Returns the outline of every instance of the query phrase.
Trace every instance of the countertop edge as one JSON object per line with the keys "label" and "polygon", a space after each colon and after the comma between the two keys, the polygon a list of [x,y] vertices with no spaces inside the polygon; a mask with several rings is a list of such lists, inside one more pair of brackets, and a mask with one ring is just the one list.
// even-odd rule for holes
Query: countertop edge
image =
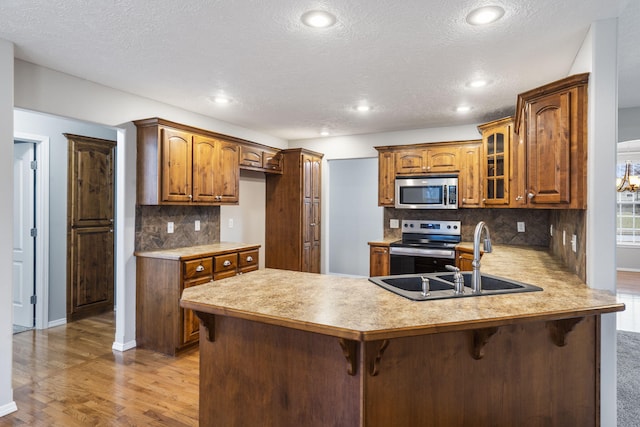
{"label": "countertop edge", "polygon": [[[258,249],[262,246],[259,244],[251,244],[227,242],[222,242],[209,245],[200,245],[194,247],[190,247],[169,249],[162,249],[151,251],[135,251],[134,256],[138,257],[164,259],[169,260],[187,260],[204,257],[211,256],[221,255],[240,251],[241,250],[249,250]],[[206,248],[204,247],[208,246],[212,247],[221,244],[225,245],[225,247],[220,249]],[[203,247],[202,251],[198,251],[197,249]]]}

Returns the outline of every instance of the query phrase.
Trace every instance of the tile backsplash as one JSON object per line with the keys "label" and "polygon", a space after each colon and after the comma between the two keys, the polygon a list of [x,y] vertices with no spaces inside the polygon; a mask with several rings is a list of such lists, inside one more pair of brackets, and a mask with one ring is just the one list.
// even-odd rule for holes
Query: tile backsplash
{"label": "tile backsplash", "polygon": [[[549,228],[550,214],[549,210],[517,209],[462,209],[446,211],[442,210],[421,210],[384,208],[384,239],[401,238],[401,229],[390,229],[390,219],[407,220],[460,220],[462,226],[461,233],[463,241],[472,241],[476,224],[480,221],[487,223],[493,243],[516,245],[539,246],[549,247]],[[517,222],[525,222],[525,232],[521,233],[517,231]]]}
{"label": "tile backsplash", "polygon": [[[205,244],[216,243],[220,241],[220,206],[136,206],[136,214],[135,247],[136,251],[142,251],[162,249],[170,249]],[[174,233],[168,233],[167,227],[168,222],[174,222]],[[200,221],[200,231],[195,231],[195,220]]]}

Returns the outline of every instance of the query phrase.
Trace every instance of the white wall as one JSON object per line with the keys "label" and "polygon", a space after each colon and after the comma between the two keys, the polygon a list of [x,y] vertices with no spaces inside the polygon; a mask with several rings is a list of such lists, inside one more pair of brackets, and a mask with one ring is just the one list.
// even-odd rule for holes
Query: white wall
{"label": "white wall", "polygon": [[[0,394],[0,417],[18,409],[13,401],[12,378],[12,315],[13,311],[12,300],[12,259],[13,239],[8,236],[13,236],[13,208],[11,203],[1,203],[0,208],[0,235],[4,237],[0,238],[0,270],[3,278],[0,282],[0,350]],[[13,44],[0,39],[0,196],[4,201],[13,200],[13,163],[13,87],[14,75]]]}
{"label": "white wall", "polygon": [[328,228],[329,238],[328,245],[329,264],[328,273],[333,274],[355,275],[369,277],[369,247],[366,242],[379,241],[383,238],[383,208],[377,206],[378,196],[378,158],[366,158],[364,159],[337,159],[328,161],[329,198],[322,201],[328,204],[328,220],[323,221],[323,227]]}
{"label": "white wall", "polygon": [[640,139],[640,106],[637,107],[618,109],[618,142]]}
{"label": "white wall", "polygon": [[68,145],[67,140],[63,133],[69,133],[112,140],[116,140],[117,134],[115,129],[107,127],[28,111],[16,110],[14,114],[14,132],[21,132],[49,137],[50,150],[49,163],[48,192],[53,196],[49,198],[49,299],[49,317],[46,321],[59,323],[66,320],[66,274],[67,240],[67,169]]}
{"label": "white wall", "polygon": [[[266,180],[264,172],[241,170],[239,194],[239,206],[220,206],[220,241],[255,243],[261,245],[259,252],[259,267],[264,269],[265,261],[264,249],[265,245],[265,226]],[[229,227],[231,219],[234,227]]]}

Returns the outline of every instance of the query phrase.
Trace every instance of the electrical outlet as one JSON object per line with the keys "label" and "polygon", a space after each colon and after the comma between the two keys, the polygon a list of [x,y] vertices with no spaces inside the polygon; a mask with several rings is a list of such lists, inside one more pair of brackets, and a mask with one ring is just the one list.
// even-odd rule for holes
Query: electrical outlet
{"label": "electrical outlet", "polygon": [[562,232],[562,241],[563,247],[566,243],[566,232],[564,229]]}
{"label": "electrical outlet", "polygon": [[521,233],[525,232],[525,222],[517,222],[517,231]]}
{"label": "electrical outlet", "polygon": [[553,224],[551,224],[550,227],[550,236],[553,236]]}
{"label": "electrical outlet", "polygon": [[200,220],[195,220],[195,231],[200,231],[201,227],[201,225]]}
{"label": "electrical outlet", "polygon": [[572,251],[575,253],[577,250],[577,236],[574,234],[573,234],[571,239],[571,243]]}
{"label": "electrical outlet", "polygon": [[395,229],[399,228],[399,220],[397,219],[390,219],[390,228]]}
{"label": "electrical outlet", "polygon": [[172,234],[170,233],[174,233],[174,222],[168,222],[167,225],[167,233]]}
{"label": "electrical outlet", "polygon": [[228,228],[233,228],[234,226],[234,222],[233,218],[229,218],[228,221]]}

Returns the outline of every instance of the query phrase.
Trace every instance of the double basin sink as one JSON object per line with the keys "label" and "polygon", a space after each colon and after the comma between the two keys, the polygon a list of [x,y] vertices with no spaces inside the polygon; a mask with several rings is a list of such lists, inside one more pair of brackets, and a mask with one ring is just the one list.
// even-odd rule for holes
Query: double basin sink
{"label": "double basin sink", "polygon": [[[482,289],[481,293],[471,293],[472,272],[461,272],[466,290],[463,294],[454,294],[454,273],[445,272],[441,273],[416,274],[370,277],[370,281],[383,288],[409,299],[418,301],[450,298],[473,297],[477,296],[527,292],[542,291],[540,287],[483,273],[481,277],[481,283]],[[430,291],[429,296],[424,296],[422,290],[422,277],[429,279]]]}

